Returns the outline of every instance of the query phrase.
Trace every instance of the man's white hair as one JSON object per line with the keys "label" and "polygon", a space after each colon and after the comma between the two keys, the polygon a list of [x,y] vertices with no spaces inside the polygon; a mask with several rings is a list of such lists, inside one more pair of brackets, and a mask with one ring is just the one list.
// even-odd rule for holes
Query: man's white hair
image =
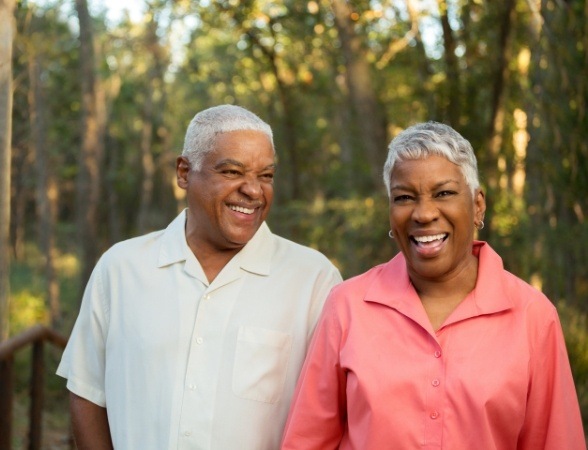
{"label": "man's white hair", "polygon": [[270,126],[256,115],[244,108],[233,105],[226,104],[209,108],[196,114],[189,124],[185,137],[182,155],[188,158],[192,170],[199,170],[205,155],[214,149],[215,144],[215,140],[218,134],[242,130],[251,130],[263,132],[267,135],[274,149],[273,134]]}

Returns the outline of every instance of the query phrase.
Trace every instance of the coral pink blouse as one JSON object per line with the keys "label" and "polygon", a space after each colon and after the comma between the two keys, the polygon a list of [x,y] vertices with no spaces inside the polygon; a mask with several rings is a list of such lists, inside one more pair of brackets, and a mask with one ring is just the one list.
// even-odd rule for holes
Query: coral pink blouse
{"label": "coral pink blouse", "polygon": [[335,287],[329,296],[300,377],[286,426],[282,449],[319,450],[336,449],[374,450],[433,449],[462,450],[481,449],[578,450],[586,448],[578,403],[560,323],[555,308],[544,295],[504,269],[501,258],[485,242],[475,242],[473,251],[479,258],[478,280],[475,288],[453,312],[438,331],[434,331],[408,275],[404,257],[400,253],[390,261]]}

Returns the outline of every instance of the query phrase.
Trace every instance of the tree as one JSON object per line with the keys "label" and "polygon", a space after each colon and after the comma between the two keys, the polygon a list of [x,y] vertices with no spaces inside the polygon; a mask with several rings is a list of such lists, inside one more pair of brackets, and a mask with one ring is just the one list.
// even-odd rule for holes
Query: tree
{"label": "tree", "polygon": [[10,207],[10,180],[12,112],[12,49],[14,33],[14,12],[15,4],[14,0],[0,0],[0,342],[8,337],[9,329],[9,305],[10,293],[9,272],[10,262],[9,241]]}
{"label": "tree", "polygon": [[81,267],[81,284],[84,285],[89,278],[93,267],[98,257],[98,230],[99,218],[98,213],[101,184],[101,169],[103,149],[103,119],[100,115],[98,85],[96,78],[96,68],[92,20],[88,10],[87,0],[76,0],[76,6],[80,31],[80,58],[82,89],[82,112],[83,116],[82,145],[79,160],[79,168],[77,180],[76,207],[79,243],[82,252]]}
{"label": "tree", "polygon": [[365,151],[365,157],[369,164],[373,187],[381,186],[381,170],[385,157],[385,151],[387,143],[386,122],[381,110],[372,80],[371,68],[366,56],[366,52],[362,44],[363,39],[355,31],[354,23],[360,15],[353,11],[349,2],[342,0],[332,0],[331,2],[336,26],[344,56],[346,71],[346,80],[348,87],[352,106],[358,123],[362,146]]}
{"label": "tree", "polygon": [[58,189],[54,174],[47,137],[47,107],[41,73],[41,68],[43,64],[43,56],[37,51],[44,45],[37,38],[42,37],[37,33],[33,33],[30,43],[33,48],[28,50],[29,92],[29,112],[31,132],[31,145],[33,149],[33,158],[35,162],[36,202],[38,231],[40,248],[45,259],[46,293],[46,303],[50,312],[52,326],[57,326],[60,321],[60,312],[59,289],[55,265],[56,254],[55,235],[55,229],[57,209]]}

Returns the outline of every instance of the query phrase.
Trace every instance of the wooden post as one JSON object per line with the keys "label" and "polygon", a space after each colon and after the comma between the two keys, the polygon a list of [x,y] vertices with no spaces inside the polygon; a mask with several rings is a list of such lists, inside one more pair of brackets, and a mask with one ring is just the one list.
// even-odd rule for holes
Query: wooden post
{"label": "wooden post", "polygon": [[13,384],[13,357],[7,357],[7,358],[0,360],[0,449],[6,449],[8,450],[12,448],[11,435],[12,424]]}
{"label": "wooden post", "polygon": [[44,369],[43,340],[38,340],[33,343],[33,348],[31,370],[30,397],[31,395],[30,408],[29,443],[28,450],[41,450],[42,432],[43,389],[44,373]]}

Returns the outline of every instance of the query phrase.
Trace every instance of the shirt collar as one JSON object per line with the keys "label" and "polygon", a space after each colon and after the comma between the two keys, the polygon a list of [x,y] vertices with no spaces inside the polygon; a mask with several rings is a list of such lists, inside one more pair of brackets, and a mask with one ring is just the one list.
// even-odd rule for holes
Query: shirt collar
{"label": "shirt collar", "polygon": [[177,262],[181,262],[187,260],[187,254],[186,252],[189,248],[186,243],[185,234],[186,208],[167,226],[163,233],[158,262],[158,267],[160,268]]}
{"label": "shirt collar", "polygon": [[[479,257],[478,277],[474,291],[467,296],[450,317],[452,317],[445,325],[470,317],[500,312],[512,308],[514,304],[503,281],[503,266],[502,259],[486,242],[474,241],[472,253]],[[365,301],[380,303],[396,309],[402,313],[420,322],[422,318],[423,309],[417,294],[409,278],[405,259],[402,253],[398,253],[392,260],[382,266],[380,273],[373,281],[366,292]]]}
{"label": "shirt collar", "polygon": [[[239,267],[246,271],[260,275],[269,275],[271,262],[271,258],[273,251],[273,235],[265,222],[260,227],[252,238],[234,258],[229,264],[237,263]],[[158,261],[158,267],[163,267],[174,263],[187,261],[190,250],[187,244],[185,234],[186,209],[184,209],[168,226],[164,231]]]}

